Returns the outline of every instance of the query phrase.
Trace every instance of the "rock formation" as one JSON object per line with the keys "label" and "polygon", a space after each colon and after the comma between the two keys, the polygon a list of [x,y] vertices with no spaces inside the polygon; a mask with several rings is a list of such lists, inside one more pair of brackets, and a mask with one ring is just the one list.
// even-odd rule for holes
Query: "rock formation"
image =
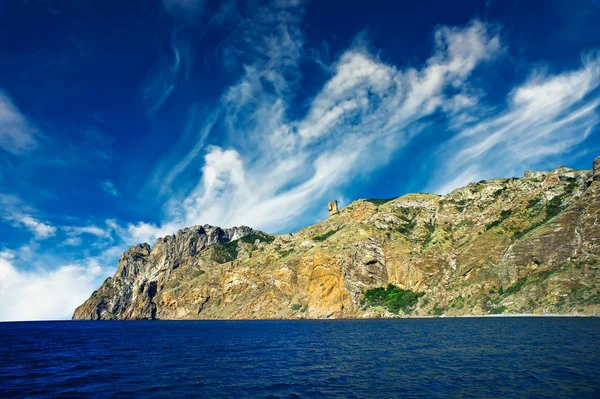
{"label": "rock formation", "polygon": [[[194,226],[157,240],[153,247],[143,243],[127,250],[120,259],[115,276],[110,278],[83,304],[75,310],[74,319],[217,319],[384,317],[505,313],[551,313],[600,314],[600,163],[597,157],[592,170],[576,170],[560,167],[553,171],[528,172],[523,178],[496,179],[469,184],[446,195],[412,194],[389,200],[357,200],[335,215],[293,234],[271,235],[244,227],[229,229],[207,226]],[[413,295],[411,305],[395,313],[388,308],[365,302],[367,292],[390,284]]]}
{"label": "rock formation", "polygon": [[329,216],[339,213],[338,204],[337,200],[333,200],[335,201],[328,202],[328,206]]}

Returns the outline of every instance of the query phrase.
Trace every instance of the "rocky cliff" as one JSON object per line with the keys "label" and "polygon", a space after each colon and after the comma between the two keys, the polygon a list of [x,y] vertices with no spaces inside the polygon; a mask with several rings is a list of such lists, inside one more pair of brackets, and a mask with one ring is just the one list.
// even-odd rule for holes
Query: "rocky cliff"
{"label": "rocky cliff", "polygon": [[153,247],[143,244],[130,248],[122,255],[116,275],[109,279],[83,304],[75,310],[73,319],[217,319],[382,317],[505,313],[539,313],[600,314],[600,161],[598,157],[592,170],[576,170],[560,167],[553,171],[527,172],[523,178],[496,179],[470,184],[447,195],[411,194],[388,200],[357,200],[323,221],[292,234],[270,235],[245,227],[225,229],[209,226],[195,226],[158,240]]}

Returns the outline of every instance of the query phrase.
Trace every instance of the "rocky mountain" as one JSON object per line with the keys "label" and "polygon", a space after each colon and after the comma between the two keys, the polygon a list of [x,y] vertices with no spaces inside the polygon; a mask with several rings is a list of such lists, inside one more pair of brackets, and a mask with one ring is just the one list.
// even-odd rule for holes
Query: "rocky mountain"
{"label": "rocky mountain", "polygon": [[404,316],[531,313],[600,314],[600,157],[595,160],[593,170],[576,170],[560,167],[552,171],[528,172],[521,178],[502,178],[474,183],[443,196],[431,194],[411,194],[393,199],[358,200],[339,210],[336,203],[329,203],[330,217],[293,234],[271,235],[246,227],[223,229],[206,225],[187,228],[174,235],[158,239],[153,247],[143,244],[132,247],[122,255],[115,276],[109,279],[83,304],[74,311],[73,319],[220,319],[396,317]]}

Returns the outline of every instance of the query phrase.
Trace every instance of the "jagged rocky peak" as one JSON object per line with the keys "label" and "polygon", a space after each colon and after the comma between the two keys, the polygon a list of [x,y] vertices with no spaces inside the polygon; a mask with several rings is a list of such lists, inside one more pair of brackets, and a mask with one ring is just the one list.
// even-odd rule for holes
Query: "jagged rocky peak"
{"label": "jagged rocky peak", "polygon": [[151,252],[150,244],[144,243],[133,246],[124,252],[119,261],[117,275],[120,277],[125,278],[132,277],[138,274]]}
{"label": "jagged rocky peak", "polygon": [[207,224],[188,227],[180,230],[175,234],[157,238],[153,247],[146,243],[135,245],[124,252],[119,261],[117,276],[124,278],[133,278],[141,272],[151,255],[154,260],[161,260],[155,263],[163,268],[167,265],[174,268],[178,267],[178,260],[184,257],[193,256],[197,254],[213,244],[230,242],[257,232],[248,226],[233,227],[225,229]]}
{"label": "jagged rocky peak", "polygon": [[[146,243],[136,245],[126,250],[119,260],[118,269],[114,277],[107,279],[99,290],[95,291],[90,299],[75,311],[78,318],[91,319],[153,319],[160,316],[161,309],[156,305],[155,298],[181,269],[195,271],[207,264],[204,260],[196,257],[212,245],[229,243],[251,235],[257,235],[263,238],[269,236],[246,226],[234,227],[225,229],[209,225],[187,227],[174,234],[159,238],[153,247]],[[203,297],[193,293],[194,297],[200,301]]]}
{"label": "jagged rocky peak", "polygon": [[600,156],[597,156],[593,162],[593,180],[596,181],[600,181]]}
{"label": "jagged rocky peak", "polygon": [[251,234],[255,232],[252,228],[245,226],[235,227],[224,229],[206,224],[202,226],[193,226],[180,230],[174,235],[158,238],[155,244],[153,251],[175,253],[180,256],[193,256],[213,244],[220,243],[230,242]]}

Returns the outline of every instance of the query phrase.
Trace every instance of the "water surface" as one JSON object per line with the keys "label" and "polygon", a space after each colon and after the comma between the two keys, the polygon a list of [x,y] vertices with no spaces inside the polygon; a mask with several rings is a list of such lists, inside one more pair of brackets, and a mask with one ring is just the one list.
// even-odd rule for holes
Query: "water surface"
{"label": "water surface", "polygon": [[408,397],[587,398],[600,397],[600,318],[442,318],[436,319],[293,321],[206,321],[52,322],[0,323],[0,397],[90,397],[155,398],[176,397],[254,398],[261,397],[277,398],[300,397],[389,398]]}

